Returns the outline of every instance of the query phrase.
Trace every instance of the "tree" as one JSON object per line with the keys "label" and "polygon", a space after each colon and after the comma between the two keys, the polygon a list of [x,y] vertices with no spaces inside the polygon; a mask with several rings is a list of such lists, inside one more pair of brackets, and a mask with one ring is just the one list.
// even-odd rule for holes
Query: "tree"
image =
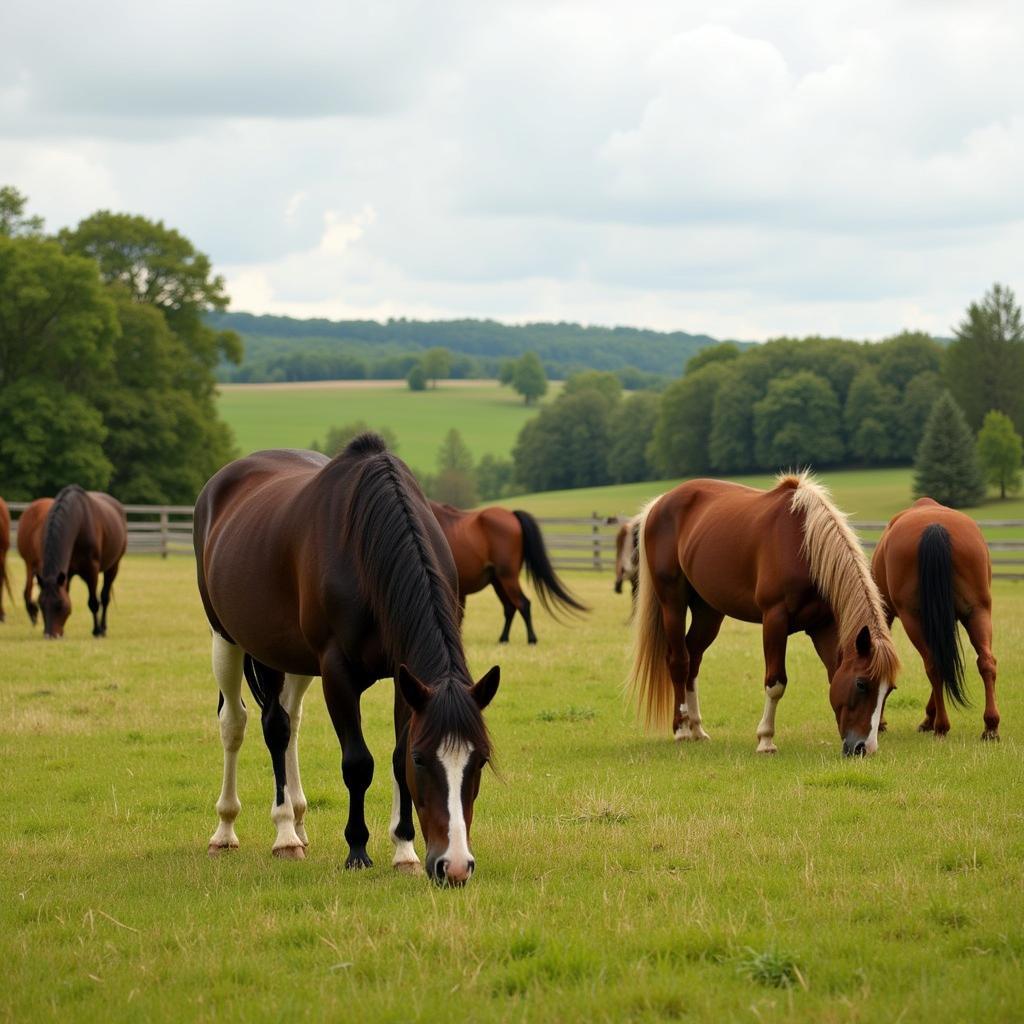
{"label": "tree", "polygon": [[787,377],[777,377],[769,384],[765,397],[754,406],[754,418],[757,459],[762,467],[780,468],[836,464],[842,459],[844,452],[840,432],[840,409],[835,393],[827,381],[815,373],[804,370]]}
{"label": "tree", "polygon": [[609,442],[607,402],[592,390],[573,395],[561,396],[522,427],[513,451],[517,479],[529,490],[544,490],[601,485],[609,482],[607,455]]}
{"label": "tree", "polygon": [[1000,497],[1005,500],[1007,493],[1019,492],[1021,485],[1021,464],[1024,447],[1021,436],[1015,431],[1011,420],[1003,413],[993,410],[986,415],[977,442],[978,457],[984,477],[987,483],[1000,487]]}
{"label": "tree", "polygon": [[632,482],[653,479],[653,469],[647,459],[646,452],[652,438],[658,413],[659,397],[652,392],[640,392],[627,398],[612,410],[609,421],[610,444],[607,463],[609,475],[614,482]]}
{"label": "tree", "polygon": [[475,472],[480,499],[487,501],[501,498],[513,493],[514,483],[514,463],[508,459],[503,459],[488,453],[481,457]]}
{"label": "tree", "polygon": [[905,331],[884,340],[872,349],[871,354],[878,356],[877,368],[879,379],[886,384],[903,391],[912,379],[922,373],[929,372],[939,373],[942,367],[943,347],[928,334],[915,331]]}
{"label": "tree", "polygon": [[985,487],[978,461],[974,439],[963,412],[949,392],[943,392],[936,401],[928,418],[916,458],[913,491],[915,497],[928,496],[943,504],[956,508],[976,505],[984,499]]}
{"label": "tree", "polygon": [[524,397],[525,404],[530,405],[535,400],[543,396],[547,390],[547,378],[540,360],[535,352],[530,351],[523,354],[516,362],[512,380],[512,386],[517,392]]}
{"label": "tree", "polygon": [[319,443],[315,440],[310,445],[312,450],[319,451],[333,458],[341,452],[353,439],[361,434],[373,431],[381,436],[391,452],[397,452],[399,447],[397,436],[389,426],[372,427],[365,421],[361,419],[329,428],[323,441]]}
{"label": "tree", "polygon": [[449,503],[464,508],[476,506],[478,500],[476,482],[473,470],[473,456],[457,428],[452,428],[446,434],[439,448],[437,457],[438,475],[425,479],[425,489],[429,495],[439,501]]}
{"label": "tree", "polygon": [[729,365],[723,374],[712,404],[711,427],[708,445],[709,466],[719,473],[734,473],[756,468],[753,415],[753,407],[763,395],[763,384],[754,364],[761,361],[748,358]]}
{"label": "tree", "polygon": [[436,389],[438,379],[447,378],[451,372],[452,354],[447,348],[439,347],[433,347],[426,351],[421,358],[420,364],[426,379],[432,382],[432,387]]}
{"label": "tree", "polygon": [[665,476],[684,476],[705,474],[710,468],[709,443],[712,410],[718,388],[728,373],[726,362],[716,361],[674,382],[662,393],[652,439],[647,454],[648,459],[658,472]]}
{"label": "tree", "polygon": [[704,367],[713,363],[729,362],[738,358],[741,353],[739,348],[734,342],[724,342],[713,344],[699,350],[686,362],[683,375],[693,373]]}
{"label": "tree", "polygon": [[28,199],[12,186],[0,186],[0,237],[37,237],[42,235],[44,222],[41,216],[25,216],[24,211]]}
{"label": "tree", "polygon": [[964,319],[955,331],[956,337],[946,352],[945,375],[948,388],[962,409],[971,428],[978,430],[987,412],[993,409],[1008,414],[1018,432],[1024,432],[1024,319],[1013,292],[1003,285],[995,284],[980,303],[971,303]]}
{"label": "tree", "polygon": [[903,393],[897,418],[898,432],[894,456],[897,460],[912,463],[916,455],[931,410],[939,396],[944,390],[941,376],[935,371],[926,371],[918,374],[909,381]]}
{"label": "tree", "polygon": [[880,382],[879,377],[873,367],[866,366],[859,372],[850,385],[843,417],[849,451],[858,461],[868,464],[876,464],[890,461],[896,454],[897,436],[898,393],[894,387]]}
{"label": "tree", "polygon": [[506,359],[501,362],[498,376],[499,384],[503,386],[511,386],[514,382],[516,367],[516,360]]}
{"label": "tree", "polygon": [[566,380],[563,389],[563,394],[576,394],[589,390],[595,391],[603,397],[612,409],[620,399],[622,394],[622,384],[617,374],[607,371],[588,370],[573,374]]}
{"label": "tree", "polygon": [[409,369],[406,379],[409,389],[413,391],[425,391],[427,384],[427,378],[422,363],[417,363]]}

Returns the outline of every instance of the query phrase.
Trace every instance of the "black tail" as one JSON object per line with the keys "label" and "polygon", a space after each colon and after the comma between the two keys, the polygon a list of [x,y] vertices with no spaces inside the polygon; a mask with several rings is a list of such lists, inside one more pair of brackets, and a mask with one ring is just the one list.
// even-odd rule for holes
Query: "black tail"
{"label": "black tail", "polygon": [[284,673],[279,672],[259,662],[246,652],[243,658],[243,673],[255,701],[262,710],[265,706],[268,698],[273,695],[268,691],[273,687],[279,693]]}
{"label": "black tail", "polygon": [[520,523],[522,534],[523,557],[528,577],[537,593],[545,609],[552,614],[556,614],[558,608],[566,608],[586,612],[590,609],[572,595],[555,573],[547,553],[539,526],[533,516],[524,511],[517,510],[512,512]]}
{"label": "black tail", "polygon": [[957,623],[953,577],[951,540],[945,527],[933,523],[924,530],[918,545],[918,575],[923,633],[934,663],[940,674],[945,692],[951,702],[963,706],[968,704],[965,692],[964,663]]}

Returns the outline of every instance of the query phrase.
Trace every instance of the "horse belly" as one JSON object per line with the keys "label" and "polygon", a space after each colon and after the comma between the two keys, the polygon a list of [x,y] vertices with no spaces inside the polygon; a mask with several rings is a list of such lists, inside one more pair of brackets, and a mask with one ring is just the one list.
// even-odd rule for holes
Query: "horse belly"
{"label": "horse belly", "polygon": [[755,552],[748,552],[736,536],[723,535],[722,530],[695,531],[681,546],[680,565],[689,583],[706,604],[725,615],[743,621],[758,623],[762,621],[762,613],[757,602],[757,560]]}

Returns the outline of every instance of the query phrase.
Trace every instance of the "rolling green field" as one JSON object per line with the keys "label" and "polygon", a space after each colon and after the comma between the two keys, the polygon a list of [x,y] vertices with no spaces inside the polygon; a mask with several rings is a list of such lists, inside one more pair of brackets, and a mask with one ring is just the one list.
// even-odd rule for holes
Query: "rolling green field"
{"label": "rolling green field", "polygon": [[[450,428],[458,429],[477,460],[485,453],[508,458],[521,426],[537,412],[537,404],[527,407],[515,392],[494,382],[441,382],[438,388],[419,392],[409,391],[404,382],[328,382],[321,385],[221,385],[218,401],[219,412],[232,428],[242,454],[265,448],[284,447],[308,448],[313,439],[321,443],[328,429],[362,419],[375,428],[390,427],[398,436],[398,454],[418,472],[434,472],[439,444]],[[543,401],[550,401],[562,384],[550,381],[548,394]]]}
{"label": "rolling green field", "polygon": [[[301,864],[271,859],[271,769],[254,714],[240,761],[240,852],[214,861],[206,857],[222,763],[208,641],[190,560],[129,557],[118,580],[107,640],[93,641],[78,581],[66,641],[46,644],[17,607],[0,627],[0,741],[7,812],[2,901],[0,1019],[102,1021],[472,1020],[477,1021],[1011,1021],[1024,1016],[1024,687],[1024,587],[999,583],[994,594],[1003,742],[982,745],[980,707],[957,712],[944,742],[914,731],[927,693],[922,670],[898,635],[907,668],[887,706],[888,730],[872,760],[843,761],[822,669],[804,637],[790,643],[789,690],[778,712],[777,757],[756,756],[755,728],[762,708],[759,629],[729,621],[703,663],[702,706],[711,743],[684,746],[640,732],[620,693],[627,660],[627,598],[612,595],[610,577],[569,578],[595,611],[582,621],[562,625],[538,612],[539,646],[528,647],[518,620],[511,645],[499,648],[500,606],[490,593],[470,598],[465,633],[474,673],[500,662],[503,684],[488,714],[500,772],[485,777],[472,828],[478,872],[465,891],[443,891],[390,870],[390,684],[380,683],[363,698],[364,723],[378,770],[366,804],[375,867],[361,874],[343,871],[345,806],[338,747],[316,687],[307,698],[302,744],[311,848]],[[22,568],[11,559],[16,593]]]}

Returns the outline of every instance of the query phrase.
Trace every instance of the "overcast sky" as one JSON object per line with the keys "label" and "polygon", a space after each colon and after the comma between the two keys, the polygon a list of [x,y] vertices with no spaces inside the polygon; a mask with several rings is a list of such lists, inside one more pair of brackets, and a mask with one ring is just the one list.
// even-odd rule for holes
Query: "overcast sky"
{"label": "overcast sky", "polygon": [[235,310],[340,318],[489,316],[512,322],[541,319],[641,325],[751,339],[815,332],[877,338],[907,327],[948,334],[968,304],[998,279],[1024,293],[1024,4],[981,0],[747,2],[397,2],[217,2],[160,4],[34,0],[4,5],[0,17],[0,182],[18,186],[53,230],[102,207],[143,214],[182,230],[225,274]]}

